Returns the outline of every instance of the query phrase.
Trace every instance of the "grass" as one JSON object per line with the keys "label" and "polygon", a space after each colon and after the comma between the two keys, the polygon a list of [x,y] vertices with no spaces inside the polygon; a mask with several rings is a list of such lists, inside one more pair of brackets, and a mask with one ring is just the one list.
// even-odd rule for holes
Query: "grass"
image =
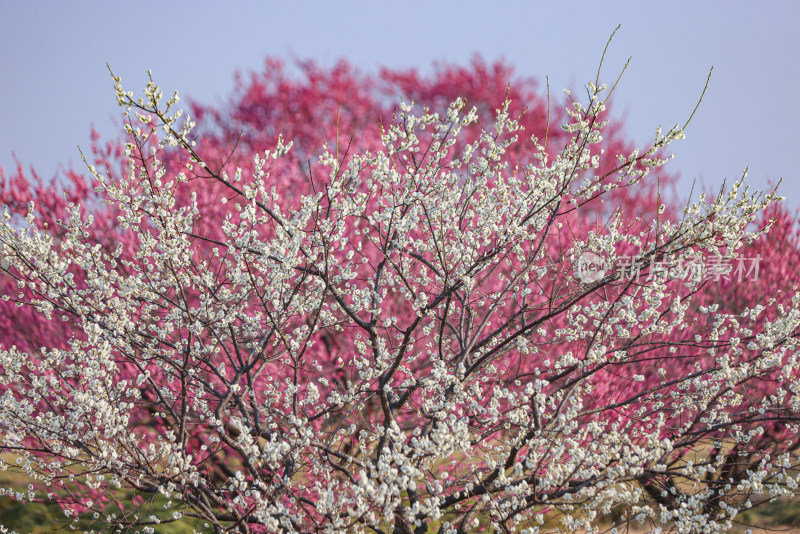
{"label": "grass", "polygon": [[[62,531],[67,532],[97,532],[105,530],[112,531],[108,522],[93,519],[90,513],[74,521],[67,518],[58,504],[46,502],[21,502],[6,496],[0,496],[0,525],[19,534],[45,534]],[[158,525],[155,530],[160,534],[191,534],[196,531],[202,532],[201,521],[191,518],[185,518],[178,521]],[[12,488],[17,490],[28,487],[29,479],[9,466],[8,470],[0,471],[0,488]],[[174,509],[165,509],[168,500],[159,494],[152,499],[151,510],[147,509],[147,503],[141,510],[140,515],[148,516],[152,514],[164,518],[170,515]],[[136,492],[121,490],[116,497],[124,502],[129,502],[134,496]],[[123,533],[140,531],[131,529],[122,529]],[[3,455],[6,461],[15,455]],[[150,495],[141,495],[147,499]]]}
{"label": "grass", "polygon": [[[0,525],[21,534],[46,534],[59,531],[72,532],[96,532],[101,531],[105,528],[111,532],[110,525],[103,521],[98,521],[80,517],[78,521],[68,521],[58,505],[53,503],[24,503],[16,501],[8,497],[0,497]],[[160,534],[190,534],[196,531],[203,531],[198,521],[191,519],[183,519],[175,522],[158,525],[155,530]],[[120,532],[140,532],[133,529],[125,529]]]}

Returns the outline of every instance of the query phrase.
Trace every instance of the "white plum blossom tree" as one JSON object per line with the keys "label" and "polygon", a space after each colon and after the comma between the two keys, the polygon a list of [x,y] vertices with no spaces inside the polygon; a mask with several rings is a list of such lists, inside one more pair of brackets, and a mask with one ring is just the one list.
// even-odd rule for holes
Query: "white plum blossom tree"
{"label": "white plum blossom tree", "polygon": [[[72,204],[56,230],[42,225],[33,202],[24,220],[6,211],[1,227],[3,300],[39,310],[42,321],[66,321],[76,326],[69,339],[25,351],[0,339],[0,441],[2,464],[27,474],[31,486],[6,491],[17,500],[55,500],[74,524],[101,530],[156,532],[166,523],[192,520],[200,532],[394,532],[577,532],[636,525],[653,532],[725,532],[740,512],[765,499],[795,496],[798,481],[796,443],[800,388],[797,346],[799,294],[764,295],[757,306],[733,310],[709,300],[710,265],[730,265],[769,230],[758,217],[778,197],[750,192],[741,179],[717,196],[698,200],[673,214],[662,205],[652,214],[623,209],[613,195],[641,184],[668,159],[663,151],[686,127],[671,127],[642,152],[610,153],[601,151],[607,87],[596,81],[587,85],[588,103],[570,102],[563,145],[555,149],[544,139],[526,137],[507,100],[488,125],[460,98],[441,113],[402,103],[376,145],[354,153],[338,141],[320,151],[315,165],[306,167],[307,195],[272,178],[293,164],[292,143],[281,140],[243,169],[205,157],[191,120],[152,81],[138,99],[115,78],[117,99],[127,112],[126,175],[104,172],[88,164],[101,205]],[[604,261],[589,279],[575,275],[584,252]],[[509,157],[528,150],[526,162]]]}

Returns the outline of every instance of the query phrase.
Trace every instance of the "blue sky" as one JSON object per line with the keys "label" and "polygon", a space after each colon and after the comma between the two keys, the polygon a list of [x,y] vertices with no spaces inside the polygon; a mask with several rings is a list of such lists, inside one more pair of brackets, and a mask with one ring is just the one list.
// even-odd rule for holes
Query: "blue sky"
{"label": "blue sky", "polygon": [[712,65],[716,66],[709,90],[687,133],[687,139],[671,146],[677,157],[669,165],[682,175],[681,187],[687,195],[693,179],[711,189],[740,176],[743,169],[750,166],[749,183],[764,189],[769,180],[785,179],[781,191],[791,206],[800,206],[800,179],[795,161],[799,152],[794,115],[800,75],[800,2],[793,1],[551,2],[308,2],[98,2],[19,2],[0,0],[0,166],[13,167],[12,150],[25,165],[32,165],[47,179],[62,165],[80,165],[76,144],[88,147],[91,125],[107,136],[115,135],[114,121],[118,115],[106,61],[130,90],[142,89],[148,68],[165,91],[176,90],[202,102],[221,102],[232,88],[234,71],[259,69],[266,55],[315,59],[326,65],[343,56],[367,72],[380,66],[429,68],[435,60],[466,62],[476,51],[488,59],[504,58],[515,66],[519,74],[541,78],[548,74],[553,88],[579,87],[594,76],[606,40],[618,23],[622,25],[606,56],[606,79],[611,81],[630,55],[632,62],[614,96],[616,115],[624,117],[630,137],[646,143],[659,124],[668,127],[689,117]]}

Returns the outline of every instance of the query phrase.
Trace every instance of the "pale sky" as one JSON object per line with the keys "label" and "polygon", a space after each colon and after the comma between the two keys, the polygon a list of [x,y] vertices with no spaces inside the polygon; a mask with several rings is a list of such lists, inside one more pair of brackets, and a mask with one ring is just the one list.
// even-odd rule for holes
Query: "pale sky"
{"label": "pale sky", "polygon": [[110,138],[116,134],[113,121],[118,117],[107,61],[130,90],[141,91],[149,68],[167,94],[174,90],[201,102],[222,102],[232,88],[235,70],[259,70],[266,56],[317,60],[326,66],[343,57],[367,73],[381,66],[430,68],[433,61],[467,62],[476,51],[489,60],[504,58],[516,67],[518,75],[550,78],[552,89],[578,88],[594,78],[604,45],[615,26],[622,25],[606,56],[605,79],[611,83],[630,55],[632,61],[614,96],[616,115],[625,119],[629,135],[644,145],[659,124],[667,128],[686,119],[694,107],[712,64],[715,68],[707,95],[687,132],[687,139],[671,145],[676,157],[669,166],[682,175],[681,186],[687,193],[693,179],[710,188],[739,177],[745,167],[750,166],[749,182],[761,189],[783,177],[782,191],[791,207],[800,206],[800,178],[797,167],[796,98],[800,81],[800,2],[792,1],[550,2],[451,1],[357,2],[176,2],[22,1],[0,0],[0,162],[9,172],[13,167],[12,150],[26,166],[33,165],[45,179],[53,176],[61,165],[81,165],[76,145],[88,147],[91,125]]}

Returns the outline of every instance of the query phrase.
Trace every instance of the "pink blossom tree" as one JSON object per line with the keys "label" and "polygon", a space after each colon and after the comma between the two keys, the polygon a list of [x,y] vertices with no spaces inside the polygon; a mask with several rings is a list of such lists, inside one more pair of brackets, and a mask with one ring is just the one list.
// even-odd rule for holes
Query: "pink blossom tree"
{"label": "pink blossom tree", "polygon": [[[343,62],[328,70],[302,63],[300,79],[271,59],[262,74],[239,78],[236,94],[225,110],[191,105],[198,127],[151,81],[140,100],[115,81],[118,101],[126,110],[125,143],[95,144],[90,180],[71,172],[66,196],[27,178],[22,168],[2,181],[2,313],[0,317],[0,444],[32,482],[14,498],[58,501],[72,521],[97,519],[97,526],[156,532],[159,524],[193,516],[212,532],[359,532],[578,531],[611,521],[688,532],[728,530],[738,512],[766,499],[793,495],[797,485],[795,452],[800,390],[795,340],[800,319],[800,298],[781,275],[798,261],[793,221],[771,195],[752,194],[738,181],[726,191],[680,208],[666,206],[673,177],[659,172],[668,143],[683,136],[684,125],[656,135],[653,144],[637,152],[607,120],[607,88],[594,80],[584,105],[568,96],[565,111],[503,65],[442,66],[430,76],[386,70],[377,77],[362,76]],[[752,259],[759,256],[760,277],[754,276]]]}

